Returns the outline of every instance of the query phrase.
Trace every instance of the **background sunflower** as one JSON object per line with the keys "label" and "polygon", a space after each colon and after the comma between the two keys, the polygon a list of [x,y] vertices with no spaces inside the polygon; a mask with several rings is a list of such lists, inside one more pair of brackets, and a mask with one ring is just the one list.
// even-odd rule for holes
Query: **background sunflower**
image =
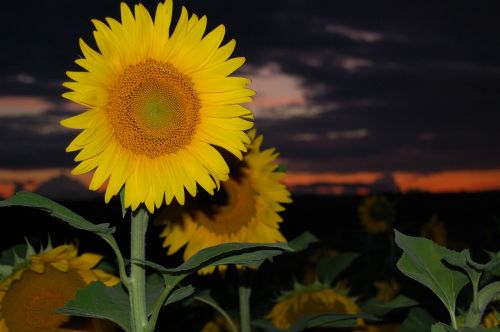
{"label": "background sunflower", "polygon": [[395,210],[393,204],[386,198],[382,196],[370,196],[372,197],[367,197],[359,207],[358,211],[361,223],[369,233],[381,233],[385,232],[393,225],[395,217]]}
{"label": "background sunflower", "polygon": [[[279,224],[282,220],[278,213],[284,210],[282,203],[291,203],[290,194],[284,185],[279,182],[285,174],[278,170],[278,165],[275,161],[278,155],[273,148],[261,151],[263,136],[257,136],[254,129],[249,134],[251,142],[248,146],[248,151],[243,157],[243,161],[234,161],[231,168],[230,178],[222,184],[222,189],[215,198],[206,197],[195,200],[185,208],[166,207],[163,213],[158,217],[157,222],[166,226],[160,236],[165,238],[163,246],[168,248],[167,254],[171,255],[187,244],[183,257],[186,260],[202,249],[223,243],[234,242],[251,242],[258,243],[286,241],[279,229]],[[201,270],[205,272],[213,272],[214,266]]]}
{"label": "background sunflower", "polygon": [[9,275],[3,275],[0,281],[0,332],[35,331],[68,331],[82,328],[92,331],[116,331],[115,327],[106,321],[95,319],[80,319],[74,320],[69,316],[56,313],[56,309],[62,307],[69,300],[75,297],[76,291],[94,281],[100,281],[109,286],[117,285],[119,279],[95,267],[103,257],[98,254],[86,253],[78,256],[76,248],[72,245],[63,245],[53,248],[49,247],[37,254],[29,244],[25,256],[22,260],[14,253],[15,263]]}
{"label": "background sunflower", "polygon": [[[271,311],[266,317],[271,320],[274,325],[281,329],[288,329],[301,318],[310,315],[317,315],[329,313],[342,313],[355,314],[361,311],[359,307],[356,303],[354,298],[348,297],[348,289],[339,283],[334,289],[328,285],[317,283],[309,285],[303,285],[295,283],[293,290],[283,293],[278,299]],[[364,324],[360,319],[357,324]]]}

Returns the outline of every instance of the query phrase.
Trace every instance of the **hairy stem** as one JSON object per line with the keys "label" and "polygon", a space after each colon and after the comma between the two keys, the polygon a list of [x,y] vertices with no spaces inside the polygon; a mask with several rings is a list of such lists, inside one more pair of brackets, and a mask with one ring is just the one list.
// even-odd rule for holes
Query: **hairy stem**
{"label": "hairy stem", "polygon": [[143,332],[146,327],[147,321],[146,302],[145,279],[145,266],[141,262],[145,262],[145,238],[149,217],[147,210],[143,207],[139,207],[137,211],[132,214],[131,227],[131,265],[129,281],[129,292],[131,309],[132,327],[132,332]]}

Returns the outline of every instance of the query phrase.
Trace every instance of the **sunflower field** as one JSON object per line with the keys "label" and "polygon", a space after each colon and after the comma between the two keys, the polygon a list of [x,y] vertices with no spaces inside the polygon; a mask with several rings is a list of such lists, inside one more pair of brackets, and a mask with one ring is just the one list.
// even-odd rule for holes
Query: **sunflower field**
{"label": "sunflower field", "polygon": [[243,69],[246,59],[235,55],[236,41],[228,38],[225,25],[207,26],[207,17],[194,14],[183,6],[178,13],[172,0],[165,0],[149,10],[143,5],[119,4],[119,18],[92,19],[92,41],[80,39],[76,70],[67,71],[62,97],[80,110],[59,123],[72,131],[73,138],[64,145],[74,161],[72,175],[89,177],[88,189],[102,193],[97,200],[76,201],[70,198],[57,201],[31,191],[20,191],[0,202],[0,217],[4,220],[0,251],[0,332],[99,331],[149,332],[162,331],[241,332],[355,331],[448,332],[500,331],[500,209],[498,192],[445,194],[437,195],[416,192],[345,195],[341,196],[293,194],[286,184],[287,165],[280,158],[280,147],[269,147],[257,124],[252,104],[255,93]]}

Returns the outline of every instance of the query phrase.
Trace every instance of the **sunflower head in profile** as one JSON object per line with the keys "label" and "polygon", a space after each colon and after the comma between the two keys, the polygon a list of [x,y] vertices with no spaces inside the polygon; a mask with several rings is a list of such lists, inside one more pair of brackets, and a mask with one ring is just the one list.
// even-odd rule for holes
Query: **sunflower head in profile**
{"label": "sunflower head in profile", "polygon": [[57,313],[57,309],[64,306],[66,302],[74,297],[77,290],[94,281],[100,281],[109,286],[113,286],[119,282],[118,278],[94,267],[98,264],[102,256],[90,253],[78,255],[77,250],[73,245],[62,245],[55,248],[49,247],[39,253],[35,253],[34,249],[28,244],[25,257],[21,259],[16,254],[13,266],[2,265],[2,277],[0,281],[0,332],[35,331],[75,331],[79,330],[92,331],[118,331],[111,323],[97,319],[82,319]]}
{"label": "sunflower head in profile", "polygon": [[[281,329],[288,329],[297,321],[306,316],[311,316],[329,313],[342,313],[355,314],[361,311],[356,303],[356,299],[348,296],[348,289],[344,285],[340,284],[333,288],[329,285],[325,285],[317,282],[309,285],[304,285],[296,283],[291,291],[285,292],[278,298],[276,303],[266,318],[270,319],[275,326]],[[365,325],[362,320],[358,319],[358,325]]]}
{"label": "sunflower head in profile", "polygon": [[443,223],[439,221],[436,215],[433,215],[430,220],[430,221],[424,224],[421,229],[421,236],[427,238],[431,240],[437,244],[442,246],[446,246],[447,242],[446,235],[446,229]]}
{"label": "sunflower head in profile", "polygon": [[83,57],[75,61],[85,71],[71,71],[66,73],[72,81],[63,84],[72,91],[64,93],[64,97],[83,106],[85,111],[60,123],[64,126],[82,131],[67,147],[68,152],[79,151],[74,160],[80,163],[73,170],[74,175],[94,171],[89,188],[96,191],[106,182],[106,203],[124,187],[124,205],[134,210],[143,202],[151,213],[164,203],[170,204],[174,197],[182,205],[185,200],[185,190],[192,196],[196,195],[198,185],[212,195],[221,182],[228,179],[229,167],[215,145],[241,159],[249,139],[245,132],[254,125],[251,111],[240,105],[251,101],[255,92],[245,87],[249,82],[247,78],[229,76],[245,62],[243,57],[230,58],[235,46],[234,39],[221,46],[226,29],[221,25],[205,35],[208,18],[189,15],[184,6],[174,30],[170,29],[173,7],[172,0],[158,4],[153,18],[142,4],[136,5],[133,12],[125,3],[121,3],[121,21],[106,17],[105,22],[93,20],[95,28],[94,34],[97,51],[80,39]]}
{"label": "sunflower head in profile", "polygon": [[[162,214],[157,218],[157,222],[166,226],[160,236],[165,238],[163,246],[168,248],[167,254],[172,255],[186,245],[183,256],[185,261],[202,249],[224,243],[233,242],[247,242],[258,243],[281,242],[286,241],[279,229],[279,224],[282,220],[278,213],[284,210],[282,203],[291,203],[290,193],[280,181],[285,174],[277,170],[279,165],[275,161],[278,155],[273,148],[261,151],[263,136],[257,136],[253,129],[249,134],[251,142],[248,146],[248,151],[243,157],[243,161],[235,160],[231,163],[231,171],[229,179],[223,183],[220,191],[214,196],[201,196],[194,199],[184,207],[167,206]],[[202,269],[201,273],[213,272],[214,267]]]}
{"label": "sunflower head in profile", "polygon": [[382,196],[372,196],[364,199],[363,203],[358,208],[359,217],[362,224],[369,233],[385,233],[394,222],[395,216],[395,210],[393,204],[386,198]]}

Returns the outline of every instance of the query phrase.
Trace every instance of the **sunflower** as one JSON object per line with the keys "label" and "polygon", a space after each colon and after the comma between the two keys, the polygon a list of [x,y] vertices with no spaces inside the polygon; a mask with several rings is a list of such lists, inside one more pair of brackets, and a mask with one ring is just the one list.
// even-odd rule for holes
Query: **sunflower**
{"label": "sunflower", "polygon": [[230,58],[235,46],[234,39],[221,46],[225,32],[224,26],[220,25],[206,35],[207,18],[188,14],[184,6],[174,30],[170,33],[173,5],[171,0],[158,4],[154,20],[142,4],[136,5],[133,13],[125,3],[121,3],[121,22],[108,17],[105,22],[93,20],[95,27],[94,35],[98,52],[79,39],[83,57],[75,62],[86,71],[66,72],[71,81],[63,84],[71,90],[62,96],[86,107],[86,111],[76,116],[60,121],[63,126],[83,131],[66,147],[68,152],[79,151],[74,160],[80,163],[73,170],[74,175],[94,171],[89,188],[96,191],[107,181],[105,196],[106,203],[124,187],[124,205],[134,210],[143,202],[151,213],[165,202],[169,205],[174,196],[181,205],[185,202],[185,190],[193,197],[197,194],[197,184],[212,195],[221,182],[228,179],[229,170],[228,165],[215,146],[221,147],[240,159],[250,138],[244,133],[254,125],[252,112],[239,104],[252,101],[253,91],[245,87],[250,80],[240,77],[230,77],[245,61],[244,57]]}
{"label": "sunflower", "polygon": [[[224,243],[233,242],[250,242],[254,243],[281,242],[287,241],[279,231],[279,224],[282,220],[278,213],[284,209],[281,203],[291,203],[290,194],[284,185],[279,182],[285,173],[279,171],[275,160],[278,155],[273,148],[261,151],[263,135],[256,137],[256,130],[250,130],[249,135],[251,142],[248,146],[248,151],[243,157],[243,161],[233,161],[229,180],[222,183],[222,190],[214,197],[199,197],[194,202],[179,210],[169,206],[165,210],[158,218],[158,222],[166,225],[160,236],[165,238],[163,246],[168,248],[167,254],[171,255],[187,244],[184,253],[184,261],[188,259],[202,249]],[[214,267],[202,269],[202,273],[212,272]]]}
{"label": "sunflower", "polygon": [[374,284],[377,290],[376,299],[382,302],[388,302],[392,300],[399,293],[400,289],[400,287],[396,280],[392,279],[389,283],[389,281],[375,281]]}
{"label": "sunflower", "polygon": [[[334,288],[328,285],[324,285],[316,282],[310,285],[303,285],[296,283],[293,290],[286,292],[278,298],[277,302],[269,314],[265,317],[270,319],[275,326],[281,329],[288,329],[296,322],[305,316],[318,315],[329,313],[342,313],[355,314],[361,311],[359,307],[356,303],[355,299],[348,296],[348,289],[339,284]],[[358,319],[358,325],[365,325],[362,320]]]}
{"label": "sunflower", "polygon": [[438,220],[437,216],[433,215],[429,222],[425,223],[422,227],[421,232],[421,236],[427,238],[431,240],[437,244],[445,247],[447,242],[446,237],[446,229],[443,223]]}
{"label": "sunflower", "polygon": [[103,257],[89,252],[78,256],[76,248],[72,245],[61,245],[53,249],[49,247],[37,255],[29,244],[26,256],[22,261],[16,256],[16,261],[11,274],[0,280],[0,332],[35,331],[68,331],[77,329],[84,325],[85,330],[100,331],[116,331],[113,326],[102,320],[93,319],[89,321],[74,319],[69,316],[56,313],[56,309],[64,306],[66,302],[74,297],[77,290],[94,281],[100,281],[109,286],[117,284],[119,279],[99,269],[94,268]]}
{"label": "sunflower", "polygon": [[[218,314],[214,317],[214,319],[208,322],[202,327],[201,332],[233,332],[233,330],[227,320],[222,316]],[[236,328],[238,328],[240,321],[236,318],[232,318]]]}
{"label": "sunflower", "polygon": [[483,316],[481,324],[482,327],[489,328],[496,327],[500,325],[500,314],[494,308],[493,311],[490,312]]}
{"label": "sunflower", "polygon": [[380,196],[372,196],[365,199],[358,209],[361,224],[365,227],[368,232],[373,233],[382,233],[387,231],[389,227],[393,224],[395,216],[394,206],[387,198]]}

